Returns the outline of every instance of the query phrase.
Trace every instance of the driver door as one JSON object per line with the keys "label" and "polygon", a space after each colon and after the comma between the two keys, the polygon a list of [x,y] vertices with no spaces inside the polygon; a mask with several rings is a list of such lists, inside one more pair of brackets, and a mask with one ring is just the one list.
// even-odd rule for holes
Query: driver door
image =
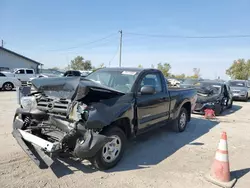
{"label": "driver door", "polygon": [[231,101],[229,100],[231,100],[229,88],[228,89],[227,85],[224,85],[223,88],[223,104],[225,109],[228,105],[229,105]]}
{"label": "driver door", "polygon": [[[166,93],[165,89],[162,84],[161,75],[158,73],[149,73],[145,75],[144,75],[139,84],[137,96],[136,101],[137,99],[137,109],[138,125],[138,129],[139,133],[142,132],[146,131],[146,129],[151,128],[157,124],[158,123],[167,120],[168,116],[169,107],[170,103],[169,98]],[[152,86],[155,88],[156,92],[155,94],[147,95],[142,95],[140,92],[141,88],[146,85],[148,86]]]}

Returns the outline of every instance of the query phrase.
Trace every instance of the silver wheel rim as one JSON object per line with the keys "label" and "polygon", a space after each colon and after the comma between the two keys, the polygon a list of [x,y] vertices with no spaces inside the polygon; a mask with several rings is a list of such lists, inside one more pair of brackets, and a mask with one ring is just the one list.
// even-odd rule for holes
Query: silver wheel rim
{"label": "silver wheel rim", "polygon": [[105,144],[102,149],[102,157],[105,162],[110,163],[116,160],[119,155],[121,151],[121,145],[122,147],[121,139],[117,136],[112,136],[112,138],[115,138],[112,141]]}
{"label": "silver wheel rim", "polygon": [[180,117],[180,127],[183,128],[185,127],[186,123],[186,113],[183,112]]}
{"label": "silver wheel rim", "polygon": [[11,90],[12,89],[12,85],[8,83],[7,85],[6,83],[4,88],[7,90]]}

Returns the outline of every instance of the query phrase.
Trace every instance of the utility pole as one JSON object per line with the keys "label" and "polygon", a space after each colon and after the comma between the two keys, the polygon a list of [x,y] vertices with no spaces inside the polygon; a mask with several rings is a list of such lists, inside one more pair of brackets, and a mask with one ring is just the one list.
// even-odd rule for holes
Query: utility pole
{"label": "utility pole", "polygon": [[120,47],[119,60],[119,67],[121,67],[121,63],[122,49],[122,30],[119,31],[120,35]]}
{"label": "utility pole", "polygon": [[5,41],[1,40],[1,47],[4,47],[4,42]]}

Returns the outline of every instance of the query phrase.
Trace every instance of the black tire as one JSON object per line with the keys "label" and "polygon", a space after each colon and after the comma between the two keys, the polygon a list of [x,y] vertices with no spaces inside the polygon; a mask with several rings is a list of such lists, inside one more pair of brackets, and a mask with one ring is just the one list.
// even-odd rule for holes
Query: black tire
{"label": "black tire", "polygon": [[14,86],[11,82],[7,82],[3,84],[3,88],[5,91],[9,91],[13,90]]}
{"label": "black tire", "polygon": [[231,109],[233,105],[233,100],[231,100],[231,102],[228,107],[228,109]]}
{"label": "black tire", "polygon": [[[178,116],[176,120],[174,121],[173,128],[175,132],[183,132],[186,128],[188,121],[188,114],[186,109],[182,107]],[[185,115],[185,120],[183,125],[181,121],[183,115],[184,117]]]}
{"label": "black tire", "polygon": [[247,102],[248,102],[248,93],[244,101]]}
{"label": "black tire", "polygon": [[115,126],[108,129],[106,131],[102,133],[107,136],[116,136],[120,138],[121,144],[121,149],[117,157],[112,162],[108,162],[104,160],[103,154],[103,150],[105,146],[102,147],[96,154],[93,158],[89,159],[93,166],[94,165],[97,169],[102,170],[106,170],[111,168],[115,166],[121,159],[123,155],[126,145],[127,138],[126,137],[125,133],[118,127]]}
{"label": "black tire", "polygon": [[215,115],[218,116],[223,112],[223,107],[221,103],[220,107],[215,109]]}

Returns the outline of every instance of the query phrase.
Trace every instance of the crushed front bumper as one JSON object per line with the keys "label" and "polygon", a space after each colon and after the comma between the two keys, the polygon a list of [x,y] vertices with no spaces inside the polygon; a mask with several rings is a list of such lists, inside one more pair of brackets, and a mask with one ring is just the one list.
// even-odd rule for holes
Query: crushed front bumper
{"label": "crushed front bumper", "polygon": [[247,94],[233,93],[233,99],[236,100],[245,100],[247,96]]}
{"label": "crushed front bumper", "polygon": [[14,127],[12,134],[13,136],[24,151],[33,161],[39,168],[44,169],[42,168],[47,168],[54,162],[53,157],[50,157],[46,154],[40,149],[33,145],[27,141],[24,140],[19,130],[23,125],[23,121],[17,118],[14,122],[13,125],[13,129]]}
{"label": "crushed front bumper", "polygon": [[216,103],[214,104],[206,103],[200,104],[202,103],[197,103],[193,111],[194,114],[199,114],[203,115],[205,114],[205,110],[208,109],[218,110],[217,109],[218,107],[219,109],[220,105]]}
{"label": "crushed front bumper", "polygon": [[[58,156],[58,154],[64,152],[61,147],[62,143],[58,142],[52,143],[39,137],[32,134],[22,129],[23,129],[24,121],[17,116],[13,123],[13,130],[12,134],[13,136],[24,151],[35,163],[41,169],[50,167]],[[94,132],[88,129],[84,134],[77,139],[74,150],[69,153],[64,153],[72,156],[76,158],[87,159],[92,157],[108,142],[112,141],[113,138],[102,135]],[[58,123],[56,126],[60,126]],[[20,112],[20,109],[17,111]]]}

